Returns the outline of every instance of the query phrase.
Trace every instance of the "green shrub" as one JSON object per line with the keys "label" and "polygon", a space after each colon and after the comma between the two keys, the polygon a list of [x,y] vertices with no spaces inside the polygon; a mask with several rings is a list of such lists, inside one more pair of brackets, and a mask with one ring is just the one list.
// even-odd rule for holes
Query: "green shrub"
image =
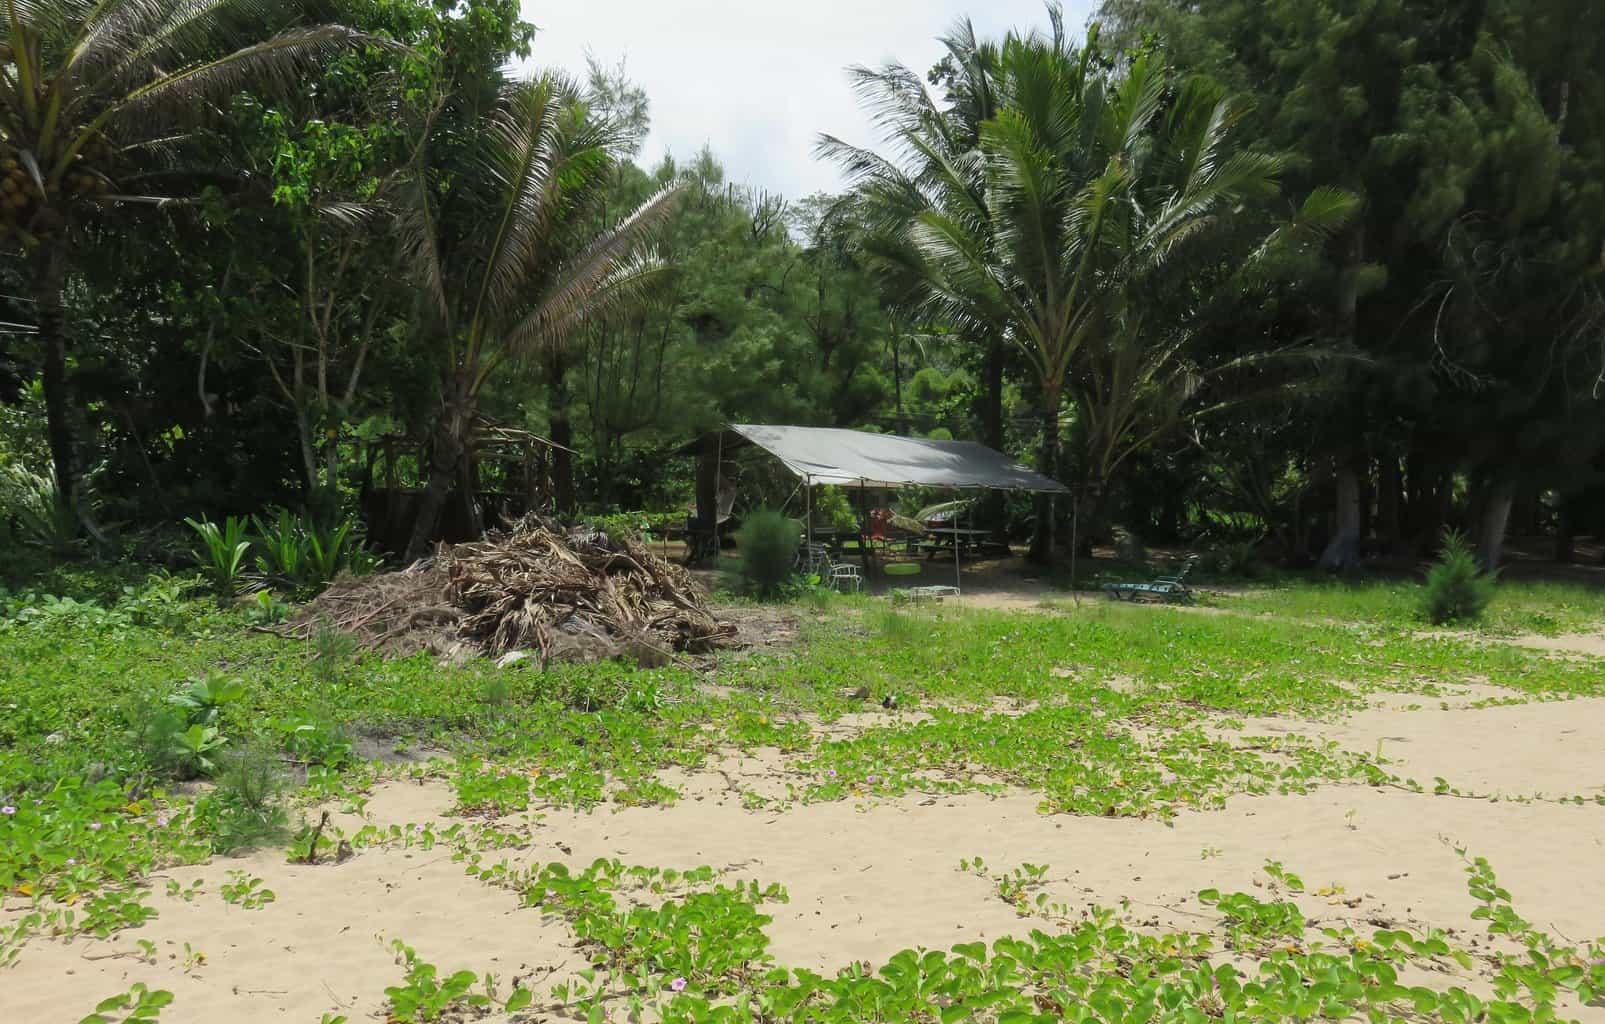
{"label": "green shrub", "polygon": [[193,619],[193,609],[187,605],[187,593],[201,584],[197,579],[172,575],[160,569],[141,584],[124,586],[115,608],[129,615],[135,625],[178,632]]}
{"label": "green shrub", "polygon": [[812,503],[813,520],[817,527],[830,527],[846,533],[856,533],[859,529],[859,518],[845,489],[837,486],[825,486],[816,489]]}
{"label": "green shrub", "polygon": [[1225,543],[1211,550],[1203,560],[1203,565],[1219,576],[1255,579],[1267,576],[1267,567],[1259,554],[1259,545],[1251,540]]}
{"label": "green shrub", "polygon": [[313,646],[312,662],[318,679],[325,687],[332,686],[340,682],[345,670],[355,659],[358,648],[358,639],[344,631],[324,617],[319,617],[312,636]]}
{"label": "green shrub", "polygon": [[133,772],[153,771],[185,781],[213,774],[229,741],[222,728],[224,709],[244,699],[244,684],[214,673],[206,677],[187,679],[166,695],[153,690],[137,696],[124,709],[124,741],[133,761],[128,767]]}
{"label": "green shrub", "polygon": [[246,537],[246,520],[230,515],[221,527],[208,519],[198,521],[187,517],[185,521],[203,541],[203,547],[192,552],[195,562],[207,575],[220,602],[226,606],[236,600],[246,583],[246,560],[251,544]]}
{"label": "green shrub", "polygon": [[246,619],[254,625],[263,626],[276,625],[285,622],[290,614],[290,606],[268,590],[262,590],[257,592],[246,610]]}
{"label": "green shrub", "polygon": [[666,534],[668,530],[684,521],[685,513],[681,509],[663,512],[632,511],[585,517],[582,522],[589,528],[600,531],[615,539],[628,538],[651,544]]}
{"label": "green shrub", "polygon": [[214,850],[224,854],[281,841],[289,835],[289,819],[283,798],[286,782],[275,753],[260,744],[251,744],[221,757],[215,789],[196,804],[197,815],[204,829],[210,834]]}
{"label": "green shrub", "polygon": [[75,509],[69,502],[61,500],[54,477],[32,473],[19,465],[0,463],[0,519],[9,529],[14,522],[17,539],[39,547],[57,555],[66,555],[79,545],[79,524]]}
{"label": "green shrub", "polygon": [[774,509],[760,509],[749,515],[735,537],[740,557],[739,572],[744,588],[750,593],[762,599],[773,599],[792,577],[801,532],[798,524]]}
{"label": "green shrub", "polygon": [[318,765],[337,770],[347,766],[354,758],[354,744],[346,728],[339,721],[316,715],[303,714],[276,720],[270,724],[283,738],[283,750],[293,759],[305,765]]}
{"label": "green shrub", "polygon": [[357,520],[353,518],[323,526],[312,516],[299,517],[281,508],[273,519],[253,518],[257,534],[256,544],[261,552],[255,562],[262,577],[283,585],[302,596],[310,596],[324,589],[343,571],[362,576],[373,572],[379,564],[378,556],[363,546],[361,531]]}
{"label": "green shrub", "polygon": [[1470,545],[1461,533],[1449,529],[1445,534],[1438,559],[1429,571],[1423,591],[1422,610],[1424,617],[1433,624],[1471,623],[1479,620],[1492,597],[1495,584],[1493,576],[1482,572]]}

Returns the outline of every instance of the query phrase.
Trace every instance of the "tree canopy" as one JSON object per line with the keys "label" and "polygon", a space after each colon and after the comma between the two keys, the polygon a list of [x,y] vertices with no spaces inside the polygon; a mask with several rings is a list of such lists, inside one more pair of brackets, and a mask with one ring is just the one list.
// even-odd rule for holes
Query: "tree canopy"
{"label": "tree canopy", "polygon": [[[670,453],[731,420],[838,426],[980,440],[1036,463],[1074,488],[1087,539],[1263,543],[1285,562],[1351,567],[1365,554],[1424,554],[1449,524],[1469,528],[1490,565],[1511,530],[1557,537],[1604,529],[1605,28],[1587,0],[1330,4],[1307,0],[1108,0],[1084,29],[1058,11],[990,40],[963,21],[946,32],[938,65],[850,68],[876,138],[821,137],[817,154],[843,171],[840,194],[783,197],[732,184],[714,151],[640,163],[654,107],[625,64],[592,60],[583,78],[509,69],[542,53],[515,0],[334,0],[176,5],[127,0],[6,6],[0,28],[0,462],[48,478],[74,530],[110,546],[191,515],[250,513],[274,504],[344,515],[386,486],[409,490],[412,554],[460,517],[473,529],[496,509],[473,495],[517,493],[563,514],[686,510],[695,489],[693,462]],[[1073,509],[998,502],[984,516],[1049,560]],[[538,465],[498,461],[487,445],[511,429],[549,440]],[[751,505],[785,498],[763,480],[744,482]]]}

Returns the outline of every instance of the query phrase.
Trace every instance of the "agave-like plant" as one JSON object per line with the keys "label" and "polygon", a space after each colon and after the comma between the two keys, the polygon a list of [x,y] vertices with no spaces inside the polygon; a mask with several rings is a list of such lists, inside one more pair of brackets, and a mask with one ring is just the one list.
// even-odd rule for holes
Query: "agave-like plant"
{"label": "agave-like plant", "polygon": [[[21,249],[30,263],[33,299],[44,356],[43,385],[54,474],[64,502],[70,505],[76,483],[66,377],[67,327],[62,293],[82,225],[120,203],[167,203],[178,197],[147,188],[142,180],[154,161],[182,153],[185,139],[219,102],[244,89],[293,88],[309,68],[366,37],[341,26],[294,27],[303,10],[303,0],[8,0],[0,5],[0,249]],[[263,39],[264,27],[276,24],[286,30]]]}
{"label": "agave-like plant", "polygon": [[236,600],[246,583],[247,556],[251,546],[247,533],[248,520],[230,515],[221,526],[207,518],[196,520],[187,516],[184,521],[200,538],[203,546],[192,551],[192,556],[197,566],[209,577],[219,602],[226,607]]}
{"label": "agave-like plant", "polygon": [[[627,142],[625,129],[589,115],[574,82],[550,72],[530,81],[507,83],[491,111],[465,127],[440,117],[427,126],[413,159],[398,221],[403,248],[422,297],[424,329],[441,351],[440,403],[431,437],[428,482],[407,554],[419,558],[428,546],[449,489],[460,480],[477,422],[481,393],[495,375],[531,356],[569,344],[591,319],[639,298],[665,267],[650,247],[651,234],[671,214],[682,186],[671,184],[607,228],[596,231],[594,214],[610,182],[614,157]],[[449,175],[451,188],[438,187]]]}

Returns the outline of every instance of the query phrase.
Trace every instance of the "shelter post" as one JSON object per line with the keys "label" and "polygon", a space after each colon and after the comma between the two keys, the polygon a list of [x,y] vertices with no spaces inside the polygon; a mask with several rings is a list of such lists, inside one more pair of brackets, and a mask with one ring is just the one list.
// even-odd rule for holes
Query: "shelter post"
{"label": "shelter post", "polygon": [[1079,544],[1078,535],[1079,501],[1072,499],[1071,575],[1071,584],[1073,599],[1076,605],[1079,606],[1079,590],[1077,578],[1077,571],[1078,549]]}
{"label": "shelter post", "polygon": [[721,555],[721,543],[719,513],[720,495],[722,491],[722,478],[723,468],[722,455],[724,430],[717,433],[714,479],[714,497],[711,528],[713,543],[713,568],[718,569]]}
{"label": "shelter post", "polygon": [[810,551],[812,547],[811,484],[811,476],[805,475],[803,479],[803,485],[805,497],[805,552]]}
{"label": "shelter post", "polygon": [[953,542],[955,557],[955,591],[962,595],[962,575],[960,549],[960,514],[962,510],[956,510],[952,520],[953,524]]}

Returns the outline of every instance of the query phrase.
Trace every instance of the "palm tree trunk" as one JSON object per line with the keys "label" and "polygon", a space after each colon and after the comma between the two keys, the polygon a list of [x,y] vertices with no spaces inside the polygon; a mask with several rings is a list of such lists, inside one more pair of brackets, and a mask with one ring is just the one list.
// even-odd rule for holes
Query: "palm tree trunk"
{"label": "palm tree trunk", "polygon": [[561,352],[554,352],[548,364],[551,439],[558,447],[553,450],[554,498],[555,510],[561,515],[573,515],[577,508],[576,491],[572,456],[573,434],[569,396],[566,379],[567,361]]}
{"label": "palm tree trunk", "polygon": [[1390,555],[1397,556],[1408,550],[1404,540],[1404,480],[1399,458],[1391,452],[1384,452],[1379,463],[1378,514],[1378,532]]}
{"label": "palm tree trunk", "polygon": [[65,245],[58,241],[43,243],[35,252],[33,291],[40,341],[44,349],[43,390],[46,405],[47,433],[56,485],[58,500],[71,505],[75,494],[76,481],[72,435],[68,420],[70,400],[66,371],[66,319],[63,298],[66,264]]}
{"label": "palm tree trunk", "polygon": [[[1059,422],[1062,390],[1058,387],[1045,387],[1043,394],[1042,423],[1042,438],[1039,454],[1038,472],[1051,479],[1057,479],[1060,443]],[[1051,563],[1055,552],[1055,504],[1052,495],[1040,494],[1035,497],[1036,522],[1028,557],[1034,562],[1044,565]]]}
{"label": "palm tree trunk", "polygon": [[1345,459],[1336,467],[1336,520],[1333,535],[1319,561],[1319,568],[1335,572],[1351,572],[1359,568],[1360,561],[1359,554],[1362,524],[1361,489],[1359,477],[1354,467]]}
{"label": "palm tree trunk", "polygon": [[459,474],[459,465],[466,451],[473,417],[472,399],[461,394],[462,389],[454,385],[452,390],[458,393],[443,404],[431,446],[429,475],[413,526],[405,557],[410,562],[425,556],[434,537],[445,502]]}
{"label": "palm tree trunk", "polygon": [[1006,353],[1005,343],[999,339],[991,339],[984,362],[982,394],[980,400],[980,417],[983,443],[999,451],[1004,450],[1005,441],[1003,416],[1004,376]]}
{"label": "palm tree trunk", "polygon": [[1507,529],[1516,494],[1516,483],[1508,478],[1492,480],[1482,502],[1479,517],[1478,556],[1484,570],[1490,572],[1499,568]]}
{"label": "palm tree trunk", "polygon": [[1561,564],[1569,564],[1575,561],[1576,554],[1575,545],[1575,522],[1574,507],[1576,503],[1576,495],[1561,494],[1558,501],[1553,558]]}
{"label": "palm tree trunk", "polygon": [[[997,451],[1006,451],[1003,411],[1004,377],[1006,354],[1005,344],[1001,339],[993,338],[988,341],[988,347],[984,358],[982,389],[978,401],[978,408],[982,442]],[[1000,527],[1004,524],[1006,504],[1003,492],[989,491],[980,499],[976,521],[987,527]],[[901,417],[901,399],[899,399],[899,414]],[[905,423],[901,428],[906,434],[907,430]]]}

